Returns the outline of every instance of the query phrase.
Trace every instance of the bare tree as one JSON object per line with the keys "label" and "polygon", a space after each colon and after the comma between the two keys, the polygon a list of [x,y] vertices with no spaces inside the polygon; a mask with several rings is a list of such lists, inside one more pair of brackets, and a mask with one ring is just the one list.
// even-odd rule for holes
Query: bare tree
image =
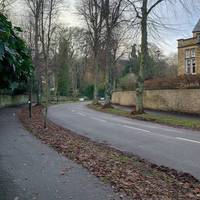
{"label": "bare tree", "polygon": [[42,48],[42,52],[44,64],[44,78],[43,82],[45,87],[45,103],[44,122],[44,128],[47,128],[47,114],[48,110],[49,90],[49,68],[51,55],[50,52],[52,44],[52,37],[57,27],[55,22],[58,15],[59,7],[61,0],[42,0],[41,6],[41,10],[40,29],[40,39]]}
{"label": "bare tree", "polygon": [[115,90],[117,86],[117,64],[120,59],[127,53],[127,46],[125,40],[126,31],[124,30],[120,27],[120,29],[115,30],[114,34],[113,32],[112,43],[112,76],[112,89]]}
{"label": "bare tree", "polygon": [[[33,36],[34,38],[34,28],[33,23],[34,25],[32,14],[31,16],[30,12],[28,16],[25,21],[23,18],[23,21],[22,21],[20,26],[24,31],[21,32],[21,36],[26,42],[30,50],[33,50],[34,48],[34,44],[33,40],[34,42]],[[29,92],[29,102],[28,100],[29,106],[29,117],[32,118],[32,90],[34,82],[33,79],[34,75],[33,77],[33,73],[32,71],[31,78],[30,76],[28,84]],[[33,55],[32,56],[33,58]]]}
{"label": "bare tree", "polygon": [[143,101],[144,83],[144,70],[147,64],[148,47],[147,38],[147,22],[148,16],[151,11],[155,6],[163,1],[164,0],[159,0],[148,9],[148,0],[142,0],[139,2],[141,7],[138,8],[138,1],[129,1],[133,7],[135,12],[136,12],[136,16],[139,20],[140,18],[141,30],[141,57],[139,71],[137,78],[136,98],[136,110],[138,113],[142,113],[143,111]]}
{"label": "bare tree", "polygon": [[98,83],[99,63],[99,53],[101,48],[102,40],[103,19],[103,17],[102,12],[103,14],[102,5],[102,0],[82,0],[81,2],[81,6],[78,8],[79,12],[80,15],[84,17],[83,18],[87,25],[88,33],[90,39],[90,43],[93,55],[94,75],[95,75],[94,82],[94,103],[97,103],[98,101],[98,88],[97,90]]}
{"label": "bare tree", "polygon": [[56,17],[57,19],[59,9],[62,2],[62,0],[25,0],[26,3],[29,9],[29,13],[32,15],[33,19],[33,26],[34,44],[33,51],[34,53],[33,58],[36,71],[37,83],[38,88],[37,103],[39,104],[41,103],[42,93],[42,82],[43,82],[45,94],[45,99],[44,128],[48,127],[47,126],[47,116],[48,104],[49,82],[49,68],[52,54],[51,51],[53,34],[54,34],[57,26],[56,25]]}
{"label": "bare tree", "polygon": [[[39,28],[41,17],[42,12],[42,8],[43,0],[25,0],[27,5],[29,9],[30,14],[33,16],[33,23],[32,21],[33,27],[34,43],[33,48],[34,52],[33,59],[34,67],[35,65],[37,83],[37,104],[41,104],[41,65],[39,62],[39,45],[40,35]],[[31,30],[29,30],[30,34],[31,32]],[[30,28],[31,29],[31,25]]]}
{"label": "bare tree", "polygon": [[0,12],[6,14],[7,13],[8,9],[16,0],[0,0]]}
{"label": "bare tree", "polygon": [[[141,50],[140,63],[139,72],[137,77],[136,90],[136,112],[141,113],[145,112],[144,111],[143,104],[144,82],[144,70],[147,66],[148,50],[148,37],[149,29],[148,31],[149,25],[153,25],[152,29],[153,28],[155,28],[155,24],[164,27],[163,23],[157,19],[157,21],[152,18],[152,13],[156,15],[154,11],[155,11],[159,4],[164,3],[164,1],[167,5],[167,3],[171,6],[176,3],[178,2],[186,9],[187,9],[189,1],[185,0],[177,0],[173,1],[169,0],[151,0],[153,1],[147,0],[127,0],[133,8],[133,12],[135,15],[134,19],[132,21],[134,25],[138,25],[139,23],[141,35]],[[191,2],[192,4],[193,0],[191,0],[190,4]]]}
{"label": "bare tree", "polygon": [[109,105],[110,103],[112,87],[112,81],[113,83],[112,76],[113,70],[112,47],[116,44],[112,42],[116,40],[113,39],[114,31],[121,26],[122,19],[125,8],[123,5],[123,0],[102,0],[103,2],[103,15],[105,22],[105,37],[106,65],[106,93],[105,98],[106,96],[105,102],[105,106]]}
{"label": "bare tree", "polygon": [[[72,78],[71,83],[72,81],[73,96],[77,96],[77,95],[84,87],[83,80],[84,82],[84,74],[86,70],[86,66],[91,58],[92,56],[92,68],[94,68],[94,58],[93,49],[91,43],[91,37],[89,34],[87,29],[81,29],[77,27],[73,28],[71,28],[72,34],[72,45],[74,52],[73,58],[73,62],[70,69],[71,69],[71,76]],[[98,85],[98,80],[97,83]]]}

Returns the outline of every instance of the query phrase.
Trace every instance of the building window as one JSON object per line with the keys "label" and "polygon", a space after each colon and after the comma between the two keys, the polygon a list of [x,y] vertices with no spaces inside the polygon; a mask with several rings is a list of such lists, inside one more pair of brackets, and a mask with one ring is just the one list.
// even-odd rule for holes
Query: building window
{"label": "building window", "polygon": [[194,59],[195,55],[195,48],[194,48],[192,49],[191,50],[191,57],[193,57]]}
{"label": "building window", "polygon": [[190,74],[191,72],[191,60],[190,59],[186,59],[186,74]]}
{"label": "building window", "polygon": [[185,70],[186,74],[196,74],[196,62],[195,57],[196,55],[195,48],[191,48],[193,49],[186,49],[185,52]]}
{"label": "building window", "polygon": [[190,51],[191,50],[187,49],[185,51],[186,58],[190,58]]}
{"label": "building window", "polygon": [[192,63],[192,74],[196,74],[196,67],[195,58],[193,58],[192,61],[191,65]]}
{"label": "building window", "polygon": [[197,36],[197,42],[200,43],[200,35],[198,33]]}

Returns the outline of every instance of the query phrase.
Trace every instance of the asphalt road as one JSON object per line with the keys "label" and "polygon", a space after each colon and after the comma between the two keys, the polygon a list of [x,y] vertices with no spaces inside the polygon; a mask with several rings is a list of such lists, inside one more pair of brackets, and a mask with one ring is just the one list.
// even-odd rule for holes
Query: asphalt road
{"label": "asphalt road", "polygon": [[99,142],[104,142],[121,150],[137,155],[154,163],[170,167],[181,171],[188,172],[200,180],[200,132],[179,128],[174,128],[162,125],[130,119],[100,112],[95,111],[87,108],[85,103],[73,103],[69,104],[64,104],[52,106],[49,109],[49,119],[60,125]]}
{"label": "asphalt road", "polygon": [[117,200],[121,199],[119,195],[115,194],[110,186],[101,182],[99,179],[92,175],[85,169],[62,156],[46,145],[41,143],[40,141],[24,130],[15,113],[18,110],[14,108],[6,108],[4,109],[0,109],[0,200],[71,200],[69,199],[78,200]]}

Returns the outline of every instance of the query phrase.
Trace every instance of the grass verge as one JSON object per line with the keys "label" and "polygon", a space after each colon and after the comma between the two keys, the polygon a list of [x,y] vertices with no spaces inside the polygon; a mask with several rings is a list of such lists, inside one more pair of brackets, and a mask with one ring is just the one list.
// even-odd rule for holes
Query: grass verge
{"label": "grass verge", "polygon": [[163,124],[175,127],[180,127],[192,129],[196,130],[200,130],[200,120],[190,119],[181,119],[177,117],[165,115],[157,115],[145,113],[146,114],[131,115],[131,113],[127,111],[122,110],[117,108],[101,109],[103,108],[99,105],[97,106],[95,105],[89,104],[88,107],[98,111],[104,112],[117,115],[131,118],[145,121],[153,122],[161,124]]}
{"label": "grass verge", "polygon": [[34,135],[45,143],[52,147],[61,154],[78,163],[89,170],[93,174],[100,178],[101,180],[111,184],[117,191],[124,192],[129,196],[135,200],[166,200],[177,199],[181,200],[192,199],[196,200],[200,199],[200,182],[190,175],[188,174],[178,172],[168,168],[152,164],[135,156],[126,154],[104,144],[101,144],[94,142],[87,138],[79,135],[67,129],[65,129],[57,125],[50,121],[48,121],[48,130],[43,130],[43,120],[42,107],[34,107],[32,120],[30,121],[28,117],[28,112],[27,108],[22,109],[18,114],[18,115],[24,126],[28,130]]}
{"label": "grass verge", "polygon": [[121,116],[130,117],[131,117],[131,116],[130,112],[115,108],[102,108],[102,105],[97,104],[97,105],[92,104],[88,104],[87,107],[88,107],[95,110],[103,112],[112,114]]}
{"label": "grass verge", "polygon": [[176,117],[170,116],[165,116],[149,114],[143,114],[135,116],[135,118],[141,120],[154,122],[162,124],[169,125],[175,127],[180,127],[193,129],[198,130],[200,130],[200,120],[190,119],[180,119]]}

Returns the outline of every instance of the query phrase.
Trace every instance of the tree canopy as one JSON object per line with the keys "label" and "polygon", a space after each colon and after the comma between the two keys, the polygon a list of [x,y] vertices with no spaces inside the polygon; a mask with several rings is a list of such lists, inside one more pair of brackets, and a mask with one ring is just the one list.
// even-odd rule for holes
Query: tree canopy
{"label": "tree canopy", "polygon": [[4,15],[0,13],[0,89],[11,89],[13,90],[23,83],[27,83],[28,80],[32,73],[33,69],[31,60],[30,51],[26,46],[25,42],[19,37],[19,33],[23,31],[18,27],[14,27],[10,21]]}

